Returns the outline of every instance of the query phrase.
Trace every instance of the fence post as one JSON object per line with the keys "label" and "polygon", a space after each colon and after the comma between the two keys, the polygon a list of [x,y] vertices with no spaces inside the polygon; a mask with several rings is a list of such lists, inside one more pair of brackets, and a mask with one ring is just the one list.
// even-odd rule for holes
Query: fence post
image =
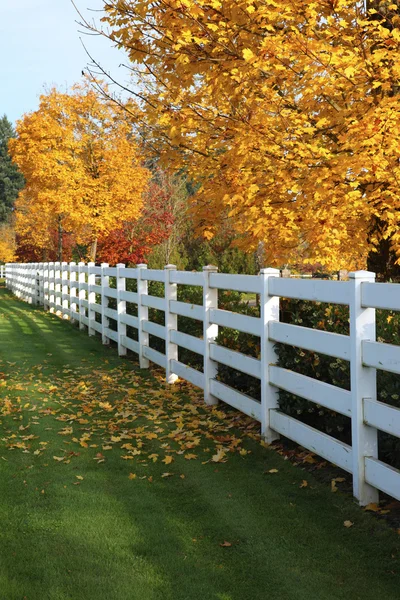
{"label": "fence post", "polygon": [[203,287],[203,309],[204,313],[203,328],[204,350],[204,361],[203,365],[204,375],[204,402],[209,405],[214,405],[218,404],[218,399],[210,393],[210,381],[215,378],[217,374],[217,363],[211,359],[210,352],[210,345],[215,342],[218,335],[218,325],[211,323],[210,316],[210,310],[218,308],[218,289],[210,287],[210,274],[218,272],[218,267],[212,265],[208,265],[203,267],[204,282]]}
{"label": "fence post", "polygon": [[95,273],[90,272],[95,265],[95,262],[89,262],[88,265],[88,335],[91,336],[95,335],[95,330],[92,324],[95,319],[96,312],[92,310],[91,305],[95,303],[95,292],[90,290],[94,284],[95,286]]}
{"label": "fence post", "polygon": [[62,304],[61,297],[61,284],[57,283],[57,279],[61,279],[61,263],[59,262],[55,262],[55,298],[56,310],[56,314],[58,317],[61,313],[60,309]]}
{"label": "fence post", "polygon": [[271,385],[269,379],[269,366],[277,362],[277,356],[274,347],[274,342],[270,341],[269,336],[269,325],[270,321],[279,321],[279,297],[270,295],[269,283],[272,278],[279,277],[280,273],[278,269],[270,268],[264,268],[260,270],[261,286],[260,308],[261,326],[260,346],[261,360],[261,434],[265,442],[269,444],[279,438],[279,434],[270,428],[270,411],[278,408],[278,390]]}
{"label": "fence post", "polygon": [[171,367],[171,361],[173,360],[178,361],[178,346],[171,341],[171,331],[178,329],[177,320],[177,315],[170,312],[170,301],[177,300],[177,284],[172,282],[171,281],[171,275],[176,269],[176,265],[169,264],[164,267],[165,273],[165,326],[166,338],[165,343],[166,365],[166,379],[167,383],[171,384],[175,383],[178,377],[173,371]]}
{"label": "fence post", "polygon": [[76,263],[71,261],[69,266],[70,270],[70,275],[69,280],[70,284],[69,293],[70,303],[69,301],[70,311],[70,318],[71,322],[75,322],[77,320],[73,313],[77,313],[77,301],[76,303],[77,295],[77,282]]}
{"label": "fence post", "polygon": [[148,284],[147,280],[143,279],[142,275],[147,266],[146,264],[138,264],[137,267],[138,271],[137,282],[138,304],[138,329],[139,351],[139,358],[140,368],[149,368],[149,360],[144,355],[144,348],[149,346],[149,334],[143,330],[143,323],[148,320],[148,307],[142,304],[142,296],[148,294]]}
{"label": "fence post", "polygon": [[79,330],[83,330],[85,326],[83,319],[86,315],[86,311],[82,301],[86,299],[86,295],[84,287],[82,287],[82,283],[84,284],[86,281],[84,268],[86,263],[82,262],[78,262],[78,282],[79,304]]}
{"label": "fence post", "polygon": [[378,502],[379,497],[378,490],[365,482],[365,457],[377,458],[378,445],[377,440],[377,430],[365,424],[363,417],[363,402],[366,397],[376,401],[376,369],[364,366],[362,360],[362,342],[366,340],[375,341],[375,309],[362,307],[361,291],[363,282],[374,282],[376,274],[366,271],[349,272],[349,279],[352,287],[350,305],[350,339],[351,349],[350,360],[352,411],[351,416],[352,438],[353,474],[353,493],[362,506],[372,503]]}
{"label": "fence post", "polygon": [[101,263],[101,301],[102,311],[101,315],[102,319],[102,343],[106,345],[110,343],[110,339],[106,336],[106,329],[109,329],[109,319],[106,315],[106,310],[109,305],[109,298],[105,294],[105,288],[109,288],[109,276],[104,275],[104,269],[109,267],[109,263]]}
{"label": "fence post", "polygon": [[39,276],[38,274],[39,280],[39,293],[38,304],[40,305],[44,305],[43,291],[44,273],[44,265],[41,261],[41,263],[38,263],[38,270]]}
{"label": "fence post", "polygon": [[118,315],[117,322],[118,348],[118,352],[119,356],[125,356],[127,353],[127,349],[124,345],[123,341],[126,336],[127,332],[127,328],[126,323],[123,323],[122,320],[123,316],[126,315],[126,301],[121,299],[121,292],[124,292],[126,289],[126,280],[124,272],[125,264],[119,263],[117,266],[117,311]]}
{"label": "fence post", "polygon": [[55,272],[54,267],[55,263],[53,262],[49,262],[49,301],[50,313],[54,313],[55,311],[55,282],[54,284]]}
{"label": "fence post", "polygon": [[[62,268],[61,272],[62,286],[61,290],[62,296],[61,295],[62,307],[62,319],[68,319],[69,315],[69,306],[70,308],[68,297],[68,276],[69,266],[67,262],[62,262]],[[67,298],[64,297],[67,296]]]}

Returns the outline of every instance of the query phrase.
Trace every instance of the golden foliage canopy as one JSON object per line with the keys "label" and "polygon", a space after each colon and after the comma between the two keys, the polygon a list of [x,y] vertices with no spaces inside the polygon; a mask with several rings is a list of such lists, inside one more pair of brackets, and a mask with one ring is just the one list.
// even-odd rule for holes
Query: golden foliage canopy
{"label": "golden foliage canopy", "polygon": [[222,219],[229,219],[248,250],[264,240],[270,265],[293,261],[321,262],[328,268],[363,267],[368,253],[379,241],[371,226],[378,217],[385,225],[383,235],[391,238],[394,249],[400,254],[399,210],[400,206],[399,115],[400,36],[398,2],[376,2],[378,10],[364,11],[363,2],[348,0],[135,0],[107,0],[105,18],[109,37],[128,52],[142,89],[135,109],[162,158],[175,168],[185,163],[193,178],[203,184],[196,198],[197,227],[209,238]]}
{"label": "golden foliage canopy", "polygon": [[76,86],[67,94],[54,89],[41,97],[39,109],[24,116],[17,124],[17,136],[9,145],[12,156],[25,177],[26,185],[20,194],[16,204],[16,217],[17,231],[22,240],[26,239],[34,246],[45,249],[56,231],[73,232],[77,243],[87,244],[95,242],[98,236],[112,230],[124,219],[134,220],[138,215],[142,205],[142,195],[148,184],[150,172],[142,166],[137,145],[132,135],[132,127],[126,118],[126,113],[113,104],[102,101],[91,87]]}

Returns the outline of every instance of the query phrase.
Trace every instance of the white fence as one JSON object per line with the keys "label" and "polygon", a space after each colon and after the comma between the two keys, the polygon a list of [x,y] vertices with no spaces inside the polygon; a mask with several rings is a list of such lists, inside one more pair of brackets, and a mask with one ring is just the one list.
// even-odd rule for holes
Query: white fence
{"label": "white fence", "polygon": [[5,276],[5,265],[0,265],[0,279],[3,279]]}
{"label": "white fence", "polygon": [[[400,285],[376,283],[374,273],[362,271],[349,274],[349,281],[301,280],[279,278],[279,270],[263,269],[258,276],[219,274],[214,266],[205,267],[202,272],[181,272],[170,264],[163,270],[147,270],[146,264],[127,269],[123,263],[111,269],[107,264],[30,263],[6,265],[6,285],[15,295],[32,304],[39,304],[62,317],[78,322],[81,329],[87,328],[89,335],[101,334],[104,345],[115,340],[120,356],[130,350],[138,354],[141,368],[147,368],[150,360],[165,369],[168,382],[172,383],[180,377],[203,389],[206,404],[215,404],[220,400],[259,420],[265,441],[271,442],[282,435],[330,461],[353,475],[354,495],[362,505],[378,501],[378,489],[400,500],[400,471],[378,460],[377,433],[379,429],[400,438],[400,410],[376,401],[376,368],[400,374],[400,346],[375,342],[375,309],[400,310]],[[274,346],[278,342],[350,361],[351,392],[277,366]],[[279,322],[279,297],[292,298],[346,305],[350,306],[350,336],[342,335]],[[352,418],[352,447],[278,411],[278,389],[284,390]],[[225,348],[215,342],[219,326],[231,328],[259,336],[261,341],[260,360]],[[260,294],[261,317],[257,318],[218,309],[218,289]],[[260,379],[261,383],[261,403],[216,380],[218,362]],[[177,285],[199,286],[203,291],[203,306],[177,301]],[[198,338],[178,331],[177,321],[178,314],[203,322],[203,338]],[[203,356],[203,373],[178,361],[178,345]],[[166,288],[164,298],[148,295],[148,281],[162,282]],[[148,317],[149,307],[165,311],[165,326],[151,322]],[[149,347],[149,333],[165,340],[165,355]],[[138,342],[127,336],[127,325],[138,329]],[[137,280],[137,292],[126,291],[127,279]],[[127,314],[127,303],[137,304],[137,317]],[[116,299],[117,310],[109,308],[109,298]],[[109,277],[116,277],[116,289],[109,286]],[[110,319],[116,322],[116,330],[110,328]],[[102,316],[100,322],[96,320],[96,313]],[[96,295],[102,299],[96,304]]]}

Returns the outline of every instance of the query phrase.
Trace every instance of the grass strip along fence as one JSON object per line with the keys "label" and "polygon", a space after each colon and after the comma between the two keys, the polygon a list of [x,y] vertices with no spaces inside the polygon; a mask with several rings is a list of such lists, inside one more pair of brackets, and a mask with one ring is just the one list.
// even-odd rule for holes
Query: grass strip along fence
{"label": "grass strip along fence", "polygon": [[[165,369],[167,382],[172,383],[179,377],[204,390],[204,401],[211,406],[221,400],[260,422],[262,436],[268,444],[282,435],[326,459],[352,474],[354,495],[362,506],[377,502],[379,489],[400,500],[400,471],[378,458],[378,430],[396,438],[400,438],[400,409],[377,400],[376,369],[398,375],[400,371],[400,346],[376,341],[376,309],[400,311],[400,285],[375,283],[375,274],[363,271],[350,273],[348,282],[282,279],[276,269],[263,269],[258,276],[218,274],[216,267],[207,266],[202,272],[182,272],[170,264],[163,270],[148,270],[144,264],[135,268],[100,266],[69,263],[6,264],[7,287],[29,303],[40,304],[62,317],[75,321],[91,335],[100,334],[104,343],[116,342],[120,356],[129,350],[138,354],[141,368],[147,368],[150,360]],[[279,321],[280,298],[344,306],[349,310],[348,335]],[[278,367],[278,352],[282,346],[296,347],[303,351],[331,357],[349,365],[349,390],[297,372],[280,360]],[[279,391],[302,398],[350,420],[351,444],[312,427],[279,409]],[[260,299],[259,317],[221,308],[218,297],[221,290],[258,295]],[[260,399],[241,392],[219,376],[219,364],[259,381]],[[260,350],[257,357],[232,350],[220,343],[226,330],[248,334],[257,340],[253,345]],[[201,301],[197,304],[178,300],[178,287],[190,286],[196,288]],[[182,332],[178,325],[179,317],[199,323],[197,336]],[[179,348],[201,356],[201,364],[194,368],[180,359]],[[162,296],[149,293],[151,281],[162,287]],[[162,340],[163,352],[151,346],[150,337]],[[164,315],[162,325],[148,315],[151,310]]]}
{"label": "grass strip along fence", "polygon": [[259,443],[255,422],[225,405],[206,406],[200,389],[182,382],[173,386],[167,384],[161,370],[139,370],[133,360],[121,360],[115,351],[38,307],[22,303],[4,288],[0,288],[0,563],[0,597],[9,600],[228,600],[264,600],[268,597],[284,600],[377,600],[397,600],[400,581],[400,536],[367,512],[362,511],[347,495],[332,491],[308,473]]}

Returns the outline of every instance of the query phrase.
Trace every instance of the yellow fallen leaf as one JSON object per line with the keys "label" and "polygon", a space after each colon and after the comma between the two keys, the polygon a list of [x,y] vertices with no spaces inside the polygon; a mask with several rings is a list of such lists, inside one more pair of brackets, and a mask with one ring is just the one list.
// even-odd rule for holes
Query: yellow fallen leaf
{"label": "yellow fallen leaf", "polygon": [[233,544],[227,541],[223,541],[225,542],[218,544],[222,547],[231,547],[232,545]]}
{"label": "yellow fallen leaf", "polygon": [[168,455],[161,461],[167,465],[172,463],[174,459],[173,458],[172,456]]}
{"label": "yellow fallen leaf", "polygon": [[83,480],[85,478],[83,476],[77,475],[76,474],[76,478],[79,480]]}
{"label": "yellow fallen leaf", "polygon": [[165,473],[164,473],[160,476],[163,478],[171,477],[174,474],[172,473],[167,472]]}
{"label": "yellow fallen leaf", "polygon": [[343,525],[347,528],[349,528],[353,526],[355,524],[349,520],[345,520],[347,521],[344,521]]}
{"label": "yellow fallen leaf", "polygon": [[304,488],[308,486],[308,482],[305,480],[303,480],[299,487],[302,488]]}
{"label": "yellow fallen leaf", "polygon": [[53,456],[53,459],[60,462],[63,461],[64,461],[65,457],[61,457]]}
{"label": "yellow fallen leaf", "polygon": [[279,469],[270,469],[268,472],[268,473],[273,474],[280,472],[277,470]]}
{"label": "yellow fallen leaf", "polygon": [[128,477],[129,477],[130,480],[132,480],[136,479],[136,474],[132,473],[130,473]]}
{"label": "yellow fallen leaf", "polygon": [[370,503],[363,509],[366,511],[377,512],[379,511],[379,507],[377,503]]}
{"label": "yellow fallen leaf", "polygon": [[222,449],[220,449],[216,454],[212,456],[211,461],[216,462],[222,462],[225,456],[226,456],[226,452]]}
{"label": "yellow fallen leaf", "polygon": [[184,458],[187,460],[192,460],[197,458],[197,456],[198,455],[189,453],[184,456]]}

